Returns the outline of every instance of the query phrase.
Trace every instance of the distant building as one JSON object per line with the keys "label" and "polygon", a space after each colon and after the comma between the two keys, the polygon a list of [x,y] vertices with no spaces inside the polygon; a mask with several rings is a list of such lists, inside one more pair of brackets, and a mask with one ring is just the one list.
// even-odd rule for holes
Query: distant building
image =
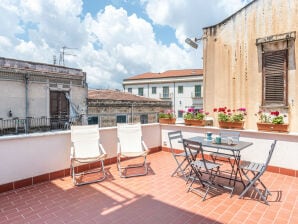
{"label": "distant building", "polygon": [[171,109],[171,102],[165,101],[139,96],[134,95],[130,93],[113,90],[88,90],[88,124],[99,124],[100,127],[105,127],[116,126],[117,123],[122,123],[139,122],[143,124],[150,123],[154,123],[158,122],[158,113],[162,110],[167,110]]}
{"label": "distant building", "polygon": [[203,69],[185,69],[183,70],[171,70],[161,73],[146,73],[130,77],[123,80],[124,91],[143,96],[172,102],[172,109],[175,113],[178,118],[182,119],[183,115],[183,111],[187,110],[188,108],[192,108],[203,109]]}
{"label": "distant building", "polygon": [[289,130],[293,132],[298,132],[298,112],[297,108],[298,96],[298,73],[297,69],[298,61],[297,53],[298,45],[296,38],[298,27],[298,0],[292,0],[284,1],[276,0],[254,0],[243,8],[218,24],[203,29],[204,57],[204,102],[207,110],[211,111],[216,107],[225,106],[232,109],[236,109],[240,107],[246,107],[248,115],[245,122],[246,128],[253,129],[257,129],[258,118],[254,115],[260,110],[265,112],[276,111],[287,115],[286,119],[289,123]]}
{"label": "distant building", "polygon": [[[47,118],[63,119],[67,121],[73,117],[86,115],[87,111],[87,94],[86,73],[79,69],[69,68],[61,66],[4,58],[0,58],[0,108],[0,129],[7,129],[9,124],[3,121],[15,118],[14,120],[30,118],[30,122],[35,118],[45,117],[45,122],[50,122]],[[27,122],[27,126],[31,125]]]}

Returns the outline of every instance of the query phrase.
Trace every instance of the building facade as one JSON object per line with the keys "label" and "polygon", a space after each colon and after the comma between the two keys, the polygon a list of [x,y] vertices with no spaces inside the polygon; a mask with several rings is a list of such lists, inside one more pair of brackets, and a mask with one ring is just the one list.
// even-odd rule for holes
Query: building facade
{"label": "building facade", "polygon": [[182,120],[183,112],[190,108],[203,109],[203,69],[186,69],[184,70],[171,70],[161,73],[146,73],[134,76],[128,78],[123,80],[123,87],[125,92],[129,92],[138,95],[172,102],[172,109],[175,113],[178,119]]}
{"label": "building facade", "polygon": [[158,113],[162,110],[170,110],[172,105],[170,101],[164,101],[135,95],[130,93],[113,90],[88,90],[88,124],[99,124],[99,127],[108,127],[115,126],[119,123],[134,123],[139,122],[143,124],[150,123],[154,123],[158,122]]}
{"label": "building facade", "polygon": [[218,24],[203,29],[204,81],[204,104],[207,110],[211,111],[215,107],[225,106],[232,109],[243,107],[247,109],[247,115],[245,123],[245,128],[252,129],[257,129],[257,124],[258,118],[254,115],[260,111],[278,111],[286,115],[286,119],[289,124],[289,130],[293,132],[298,132],[298,112],[297,108],[298,92],[298,79],[297,64],[298,46],[296,38],[296,33],[298,29],[298,1],[294,0],[283,1],[277,0],[255,0],[228,18]]}
{"label": "building facade", "polygon": [[61,66],[38,63],[5,58],[0,58],[0,101],[2,102],[0,106],[0,117],[1,123],[0,125],[2,129],[9,128],[9,123],[4,123],[4,120],[13,120],[30,118],[30,122],[35,118],[45,118],[45,122],[49,122],[48,118],[54,118],[58,119],[63,118],[68,119],[75,116],[82,116],[87,114],[87,94],[86,73],[79,69],[69,68]]}

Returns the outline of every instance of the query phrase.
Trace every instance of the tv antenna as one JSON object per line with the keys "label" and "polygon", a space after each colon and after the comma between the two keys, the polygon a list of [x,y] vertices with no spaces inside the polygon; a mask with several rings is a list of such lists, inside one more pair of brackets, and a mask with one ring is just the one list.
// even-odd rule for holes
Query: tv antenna
{"label": "tv antenna", "polygon": [[65,66],[65,61],[64,59],[66,55],[74,56],[78,56],[77,55],[67,52],[67,50],[76,49],[78,48],[71,48],[64,46],[63,46],[60,51],[59,60],[59,65]]}

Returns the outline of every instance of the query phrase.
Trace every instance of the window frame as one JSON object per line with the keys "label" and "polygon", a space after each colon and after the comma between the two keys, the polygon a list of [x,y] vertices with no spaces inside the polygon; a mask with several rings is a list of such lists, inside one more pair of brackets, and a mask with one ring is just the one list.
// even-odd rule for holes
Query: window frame
{"label": "window frame", "polygon": [[127,89],[129,93],[132,93],[132,88],[130,87]]}
{"label": "window frame", "polygon": [[143,124],[148,124],[148,114],[141,114],[140,117],[140,123]]}
{"label": "window frame", "polygon": [[[200,85],[195,85],[194,88],[194,96],[200,98],[201,98],[202,94],[202,86]],[[199,93],[201,94],[197,94],[198,91],[196,91],[198,86],[199,88]]]}
{"label": "window frame", "polygon": [[183,86],[178,86],[178,94],[183,94],[184,89]]}
{"label": "window frame", "polygon": [[[162,94],[163,98],[170,98],[169,87],[170,86],[163,86],[163,96]],[[166,89],[167,91],[165,91]],[[167,94],[165,93],[167,92]]]}
{"label": "window frame", "polygon": [[[157,92],[157,86],[156,88],[155,86],[151,88],[151,94],[156,94]],[[154,90],[154,91],[153,92],[153,90]]]}
{"label": "window frame", "polygon": [[[116,124],[119,123],[127,123],[127,115],[123,114],[119,114],[117,115],[116,116]],[[125,116],[125,122],[120,121],[122,122],[118,122],[118,117],[120,117],[124,118]]]}
{"label": "window frame", "polygon": [[[139,87],[138,90],[138,95],[140,96],[144,96],[144,88],[143,87]],[[142,94],[140,94],[141,92],[142,90]]]}
{"label": "window frame", "polygon": [[[262,53],[262,106],[288,106],[288,62],[289,58],[287,49],[282,49],[284,50],[267,51]],[[272,80],[271,83],[271,87],[269,83],[268,86],[266,80],[272,78],[273,76],[277,77],[278,76],[274,74],[276,74],[281,71],[283,80],[283,85],[281,85],[283,89],[283,100],[269,100],[266,98],[267,94],[267,89],[269,89],[270,93],[272,94],[276,88],[276,86],[273,87]],[[274,57],[274,53],[277,57],[273,61],[279,60],[278,56],[277,56],[279,53],[282,54],[283,60],[283,71],[276,69],[276,71],[272,72],[272,69],[269,68],[267,69],[271,71],[266,71],[267,65],[269,58],[267,61],[266,57]],[[275,66],[271,66],[275,68],[277,67]],[[268,88],[273,88],[271,90]]]}

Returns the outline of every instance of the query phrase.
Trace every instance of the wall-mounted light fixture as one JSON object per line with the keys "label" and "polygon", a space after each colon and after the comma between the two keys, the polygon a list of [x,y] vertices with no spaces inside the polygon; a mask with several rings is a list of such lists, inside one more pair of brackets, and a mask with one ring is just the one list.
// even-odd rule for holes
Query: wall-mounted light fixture
{"label": "wall-mounted light fixture", "polygon": [[187,44],[196,49],[198,48],[198,42],[201,41],[203,37],[199,38],[194,38],[194,40],[190,39],[191,38],[186,38],[185,41]]}

